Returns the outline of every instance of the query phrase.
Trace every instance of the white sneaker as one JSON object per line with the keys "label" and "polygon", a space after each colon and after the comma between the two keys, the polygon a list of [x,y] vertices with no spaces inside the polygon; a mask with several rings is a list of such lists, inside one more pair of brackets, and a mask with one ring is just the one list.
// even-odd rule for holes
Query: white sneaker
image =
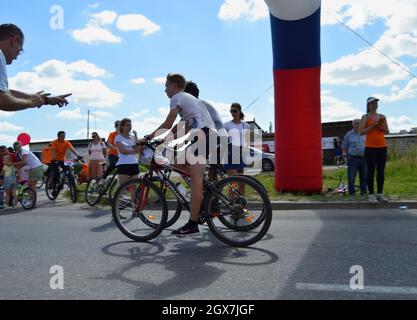
{"label": "white sneaker", "polygon": [[379,194],[377,194],[377,200],[384,203],[388,203],[388,198],[383,195],[385,194],[381,193]]}
{"label": "white sneaker", "polygon": [[368,203],[373,204],[377,204],[378,202],[377,196],[374,194],[370,194],[372,195],[369,195],[368,199]]}

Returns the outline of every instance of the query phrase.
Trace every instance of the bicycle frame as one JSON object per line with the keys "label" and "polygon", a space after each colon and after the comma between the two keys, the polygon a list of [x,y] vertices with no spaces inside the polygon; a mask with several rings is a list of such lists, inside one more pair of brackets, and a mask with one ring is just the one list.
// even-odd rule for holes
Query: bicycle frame
{"label": "bicycle frame", "polygon": [[[184,181],[184,177],[191,178],[191,172],[180,169],[175,166],[163,164],[158,164],[153,157],[150,166],[149,172],[144,175],[140,186],[141,193],[139,195],[139,200],[136,205],[136,209],[139,211],[143,209],[147,204],[147,200],[149,193],[149,188],[146,188],[146,184],[151,183],[155,173],[175,196],[185,207],[190,212],[190,203],[179,191],[175,183],[170,178],[172,172],[178,173]],[[214,184],[205,177],[203,179],[203,188],[213,192],[217,198],[222,199],[229,209],[232,210],[228,199],[223,194],[219,193]],[[221,172],[217,166],[208,165],[208,169],[216,169],[216,173],[223,177],[223,175],[218,173]],[[154,145],[148,144],[146,145],[155,151]],[[209,215],[206,212],[203,216]]]}

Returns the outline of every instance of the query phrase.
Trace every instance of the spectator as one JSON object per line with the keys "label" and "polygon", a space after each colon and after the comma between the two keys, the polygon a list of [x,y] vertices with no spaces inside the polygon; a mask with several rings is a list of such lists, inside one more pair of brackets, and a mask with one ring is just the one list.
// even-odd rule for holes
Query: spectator
{"label": "spectator", "polygon": [[107,155],[106,146],[99,136],[97,132],[93,132],[92,135],[93,142],[90,143],[88,147],[89,158],[89,162],[88,166],[89,170],[89,179],[95,178],[102,175],[102,168],[101,163],[104,163],[105,159]]}
{"label": "spectator", "polygon": [[44,93],[41,91],[35,94],[31,94],[9,89],[6,65],[10,65],[23,51],[24,35],[21,29],[15,25],[11,24],[2,24],[0,27],[0,110],[5,111],[17,111],[32,108],[40,107],[43,105],[57,105],[60,107],[67,105],[68,101],[65,99],[72,94],[67,94],[55,97],[51,97],[49,93]]}
{"label": "spectator", "polygon": [[13,201],[11,205],[11,207],[15,207],[17,205],[16,188],[16,170],[13,166],[12,163],[12,159],[10,155],[4,155],[3,158],[3,168],[1,172],[1,176],[3,176],[4,182],[4,188],[6,196],[6,204],[10,205],[10,201],[12,197]]}
{"label": "spectator", "polygon": [[[229,135],[230,139],[229,150],[229,157],[228,162],[225,166],[226,171],[229,176],[235,175],[239,173],[243,173],[244,167],[243,159],[242,155],[244,147],[247,147],[247,143],[245,140],[245,131],[250,129],[249,125],[245,122],[243,120],[245,116],[239,103],[232,103],[230,110],[233,120],[230,121],[224,124],[224,126]],[[236,155],[239,155],[238,163],[236,163]]]}
{"label": "spectator", "polygon": [[[369,192],[369,196],[368,200],[370,204],[375,204],[379,202],[388,202],[388,200],[383,193],[384,179],[384,173],[387,156],[387,145],[385,136],[389,131],[387,121],[384,115],[377,113],[378,103],[379,99],[370,96],[367,100],[367,113],[362,117],[359,130],[362,135],[366,135],[365,155],[367,166],[367,183]],[[374,179],[375,171],[376,169],[377,181],[377,194],[374,193]]]}
{"label": "spectator", "polygon": [[334,153],[334,163],[336,164],[338,159],[342,154],[341,140],[338,136],[333,139]]}
{"label": "spectator", "polygon": [[[7,147],[5,146],[0,146],[0,172],[2,171],[3,167],[3,156],[8,155],[10,155],[12,159],[12,162],[17,162],[18,160],[15,154],[10,154]],[[4,180],[2,175],[0,175],[0,209],[3,209],[4,207]]]}
{"label": "spectator", "polygon": [[366,195],[367,189],[367,171],[366,162],[364,154],[365,150],[365,137],[359,133],[360,123],[360,119],[354,119],[352,123],[353,129],[347,133],[344,137],[342,144],[343,153],[347,155],[348,173],[348,182],[349,194],[352,199],[355,195],[355,181],[357,173],[359,172],[360,190],[362,196]]}
{"label": "spectator", "polygon": [[118,161],[118,153],[117,148],[115,144],[115,139],[118,134],[118,130],[120,122],[118,119],[114,124],[115,126],[115,131],[110,133],[107,140],[108,150],[108,165],[106,170],[103,175],[102,180],[99,181],[99,184],[103,184],[108,175],[116,168],[116,165]]}

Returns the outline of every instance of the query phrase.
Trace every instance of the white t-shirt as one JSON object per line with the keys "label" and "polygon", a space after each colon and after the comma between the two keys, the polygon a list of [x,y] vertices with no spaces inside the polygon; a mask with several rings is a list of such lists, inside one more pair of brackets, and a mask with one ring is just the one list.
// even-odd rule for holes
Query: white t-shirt
{"label": "white t-shirt", "polygon": [[88,149],[91,153],[89,157],[89,160],[100,161],[104,161],[105,159],[103,152],[106,148],[106,145],[103,143],[105,142],[100,141],[98,144],[90,143],[89,148],[90,149]]}
{"label": "white t-shirt", "polygon": [[9,91],[8,86],[8,80],[6,66],[6,60],[4,55],[1,49],[0,50],[0,91],[4,92],[8,92]]}
{"label": "white t-shirt", "polygon": [[[118,144],[116,143],[121,143],[125,149],[129,150],[133,150],[136,146],[136,141],[133,135],[128,138],[126,138],[119,134],[116,137],[114,142],[116,146]],[[118,161],[116,165],[133,164],[138,164],[138,160],[137,159],[136,154],[122,154],[118,148],[118,157],[119,157]]]}
{"label": "white t-shirt", "polygon": [[177,108],[182,120],[184,121],[189,128],[194,129],[201,129],[205,127],[212,129],[215,129],[215,126],[208,112],[206,107],[203,102],[191,95],[187,93],[183,92],[179,92],[171,98],[170,109],[173,110]]}
{"label": "white t-shirt", "polygon": [[243,130],[249,130],[250,128],[248,123],[242,121],[239,125],[235,123],[236,122],[230,121],[224,124],[224,125],[229,135],[231,141],[230,142],[235,146],[243,146],[243,143],[245,138],[245,134]]}
{"label": "white t-shirt", "polygon": [[40,167],[42,164],[40,160],[30,151],[28,150],[22,149],[21,153],[23,158],[23,156],[26,156],[26,160],[27,164],[24,168],[26,168],[26,166],[28,170],[32,170],[32,169]]}

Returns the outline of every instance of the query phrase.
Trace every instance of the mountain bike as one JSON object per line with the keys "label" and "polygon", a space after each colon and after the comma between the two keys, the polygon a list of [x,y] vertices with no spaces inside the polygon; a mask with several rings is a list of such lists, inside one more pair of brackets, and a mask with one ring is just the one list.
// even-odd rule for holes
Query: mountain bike
{"label": "mountain bike", "polygon": [[74,174],[74,165],[81,160],[68,160],[64,162],[64,171],[59,166],[58,171],[58,178],[55,183],[54,178],[54,170],[51,170],[46,178],[45,187],[45,191],[48,198],[52,201],[56,200],[59,195],[60,191],[63,190],[65,185],[67,185],[69,190],[70,198],[73,204],[77,202],[77,187],[76,180]]}
{"label": "mountain bike", "polygon": [[[87,185],[85,192],[85,198],[87,203],[91,206],[97,205],[103,196],[106,196],[110,203],[112,203],[114,195],[118,185],[117,173],[115,169],[112,174],[111,174],[104,180],[98,177],[90,179]],[[103,168],[103,172],[105,172],[105,168],[106,164],[102,163]]]}
{"label": "mountain bike", "polygon": [[[262,239],[269,229],[272,221],[272,207],[267,194],[260,184],[245,176],[238,175],[211,182],[206,175],[203,180],[203,186],[204,194],[199,222],[201,224],[206,223],[213,234],[220,240],[230,245],[242,247],[251,245]],[[160,180],[175,195],[176,199],[181,199],[181,206],[190,212],[190,198],[180,190],[180,185],[170,179],[170,173],[175,172],[181,176],[186,183],[190,178],[190,173],[170,165],[158,163],[153,158],[148,172],[143,177],[129,180],[122,184],[116,192],[112,207],[112,213],[116,224],[123,234],[136,241],[149,241],[161,233],[166,226],[168,215],[168,208],[166,197],[161,189]],[[149,143],[145,145],[155,152],[156,147],[155,143]],[[244,185],[245,192],[243,195],[239,190],[239,185]],[[155,182],[156,173],[159,180]],[[216,206],[216,210],[212,210]]]}

